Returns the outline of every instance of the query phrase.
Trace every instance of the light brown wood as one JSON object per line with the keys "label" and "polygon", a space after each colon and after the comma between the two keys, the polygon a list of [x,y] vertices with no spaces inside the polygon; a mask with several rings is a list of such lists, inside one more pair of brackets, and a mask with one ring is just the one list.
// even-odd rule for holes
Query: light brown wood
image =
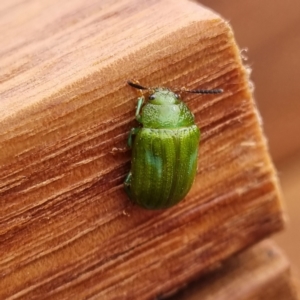
{"label": "light brown wood", "polygon": [[[241,64],[240,56],[228,24],[216,15],[194,3],[186,1],[94,1],[32,1],[23,2],[11,1],[1,7],[0,27],[7,29],[2,39],[0,66],[2,82],[0,89],[0,142],[1,206],[0,225],[0,297],[11,299],[21,298],[54,299],[148,299],[168,292],[184,284],[196,275],[203,273],[216,263],[281,229],[283,225],[282,214],[276,177],[270,161],[249,87],[247,73]],[[135,79],[148,86],[166,85],[170,87],[205,88],[222,88],[226,91],[220,95],[188,95],[184,97],[202,131],[202,136],[196,181],[190,193],[182,203],[166,211],[146,211],[130,203],[121,185],[130,166],[130,151],[112,154],[112,147],[125,147],[129,129],[136,125],[134,118],[137,93],[126,85],[126,79]]]}
{"label": "light brown wood", "polygon": [[235,257],[229,259],[223,263],[221,267],[210,274],[199,279],[193,283],[184,290],[167,299],[186,300],[207,300],[211,299],[218,300],[225,300],[229,299],[234,300],[298,300],[297,291],[291,274],[290,265],[288,261],[276,244],[270,240],[261,242],[261,243],[242,253]]}

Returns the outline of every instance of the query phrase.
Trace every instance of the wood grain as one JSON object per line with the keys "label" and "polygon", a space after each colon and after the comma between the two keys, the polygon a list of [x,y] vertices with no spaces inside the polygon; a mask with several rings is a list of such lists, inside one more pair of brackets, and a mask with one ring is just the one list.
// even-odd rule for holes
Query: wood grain
{"label": "wood grain", "polygon": [[210,274],[201,278],[193,283],[184,290],[169,298],[169,300],[195,300],[199,299],[206,300],[212,299],[219,300],[225,300],[229,299],[236,300],[263,300],[267,299],[278,300],[295,300],[299,299],[297,293],[296,287],[294,283],[290,268],[290,263],[275,243],[270,240],[266,240],[236,256],[227,260],[216,270]]}
{"label": "wood grain", "polygon": [[[1,6],[0,25],[5,28],[0,55],[1,84],[0,147],[1,200],[0,225],[0,299],[150,299],[176,288],[209,269],[213,265],[282,228],[283,222],[277,182],[273,167],[270,161],[246,74],[230,28],[221,18],[194,3],[183,1],[84,1],[60,2],[52,0],[40,2],[34,0],[23,2],[15,0]],[[112,147],[125,147],[128,130],[135,125],[134,116],[137,93],[125,84],[128,79],[138,79],[143,85],[196,88],[222,88],[226,91],[220,95],[189,95],[184,98],[191,109],[202,132],[202,136],[196,181],[190,193],[182,203],[166,211],[147,211],[131,204],[123,190],[122,182],[130,166],[130,150],[112,155]]]}

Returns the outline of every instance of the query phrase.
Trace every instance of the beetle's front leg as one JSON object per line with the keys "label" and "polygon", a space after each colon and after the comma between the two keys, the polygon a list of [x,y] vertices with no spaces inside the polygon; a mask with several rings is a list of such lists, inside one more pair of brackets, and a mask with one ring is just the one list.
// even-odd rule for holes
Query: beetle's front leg
{"label": "beetle's front leg", "polygon": [[145,99],[143,95],[142,97],[140,97],[138,98],[137,107],[135,115],[137,121],[140,122],[141,120],[141,116],[140,114],[141,108],[143,104]]}
{"label": "beetle's front leg", "polygon": [[132,148],[132,136],[137,134],[140,129],[141,128],[132,128],[130,131],[127,142],[128,147],[131,148]]}
{"label": "beetle's front leg", "polygon": [[124,182],[124,186],[125,190],[129,197],[131,196],[130,190],[131,182],[132,173],[130,172],[129,172]]}

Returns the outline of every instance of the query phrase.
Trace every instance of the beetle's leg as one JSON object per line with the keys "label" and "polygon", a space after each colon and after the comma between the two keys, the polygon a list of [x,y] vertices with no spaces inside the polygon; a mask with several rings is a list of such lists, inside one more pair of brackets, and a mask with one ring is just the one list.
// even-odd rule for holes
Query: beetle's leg
{"label": "beetle's leg", "polygon": [[140,122],[141,118],[140,111],[145,99],[143,95],[142,97],[140,97],[138,98],[137,107],[135,115],[137,121]]}
{"label": "beetle's leg", "polygon": [[124,188],[129,197],[131,197],[130,189],[131,183],[132,174],[133,173],[129,172],[124,182]]}
{"label": "beetle's leg", "polygon": [[118,147],[113,147],[110,152],[110,153],[114,155],[120,153],[124,153],[128,151],[128,147],[116,148]]}
{"label": "beetle's leg", "polygon": [[131,148],[132,146],[132,136],[137,134],[140,129],[141,128],[132,128],[130,131],[127,142],[128,147]]}

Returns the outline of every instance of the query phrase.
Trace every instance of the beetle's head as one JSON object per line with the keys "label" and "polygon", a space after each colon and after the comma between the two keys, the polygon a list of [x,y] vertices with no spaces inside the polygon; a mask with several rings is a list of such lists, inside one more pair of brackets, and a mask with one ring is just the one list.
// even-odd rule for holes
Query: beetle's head
{"label": "beetle's head", "polygon": [[[133,87],[140,90],[147,90],[150,92],[149,99],[150,103],[160,105],[176,104],[180,103],[180,98],[177,94],[170,90],[171,89],[161,87],[153,88],[149,88],[142,86],[139,84],[134,82],[128,81],[128,84]],[[178,91],[183,92],[191,93],[204,94],[216,94],[221,93],[224,91],[221,89],[204,90],[202,89],[192,90],[188,90],[184,88],[183,88]]]}
{"label": "beetle's head", "polygon": [[174,104],[178,104],[180,101],[179,97],[177,94],[166,88],[156,88],[150,93],[149,98],[149,100],[151,104],[163,105]]}

